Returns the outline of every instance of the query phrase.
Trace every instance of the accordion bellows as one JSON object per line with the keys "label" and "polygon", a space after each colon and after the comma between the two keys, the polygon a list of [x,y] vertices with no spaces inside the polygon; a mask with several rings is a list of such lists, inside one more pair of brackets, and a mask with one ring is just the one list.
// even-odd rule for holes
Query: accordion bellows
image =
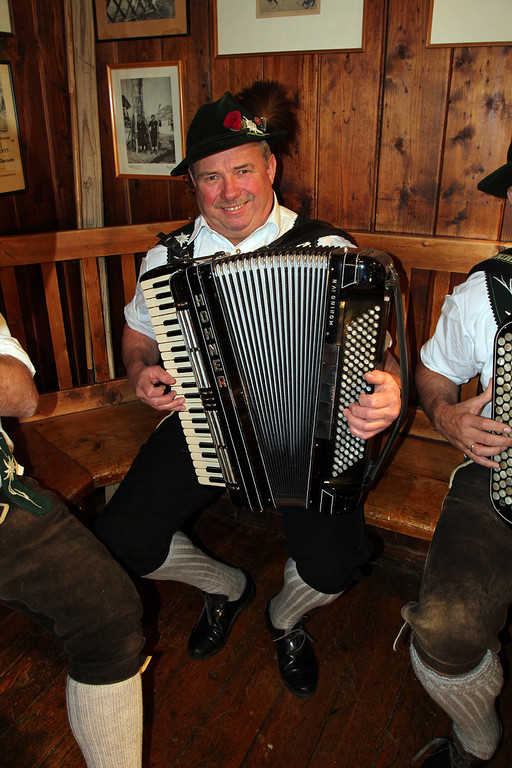
{"label": "accordion bellows", "polygon": [[374,250],[323,248],[285,252],[266,249],[230,257],[224,254],[160,267],[142,275],[141,283],[165,368],[176,380],[175,390],[186,397],[187,411],[179,413],[199,482],[226,488],[236,506],[256,509],[293,503],[331,513],[351,508],[359,500],[373,446],[351,434],[343,410],[364,391],[372,391],[362,375],[382,364],[391,297],[398,281],[389,255]]}

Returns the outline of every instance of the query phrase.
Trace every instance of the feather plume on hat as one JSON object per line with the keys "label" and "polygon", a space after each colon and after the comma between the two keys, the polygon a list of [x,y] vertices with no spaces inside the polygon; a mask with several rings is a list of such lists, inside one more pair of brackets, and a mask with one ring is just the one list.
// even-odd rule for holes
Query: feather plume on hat
{"label": "feather plume on hat", "polygon": [[259,80],[241,91],[234,97],[242,106],[254,115],[265,119],[267,132],[283,130],[287,131],[286,137],[281,143],[281,149],[287,150],[294,141],[299,128],[296,113],[296,102],[286,94],[285,87],[276,81],[270,80]]}

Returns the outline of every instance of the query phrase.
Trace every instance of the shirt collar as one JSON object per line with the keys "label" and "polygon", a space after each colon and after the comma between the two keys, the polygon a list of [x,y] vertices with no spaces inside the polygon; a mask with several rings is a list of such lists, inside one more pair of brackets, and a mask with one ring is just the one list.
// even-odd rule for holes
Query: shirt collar
{"label": "shirt collar", "polygon": [[[237,249],[244,251],[244,243],[253,238],[259,239],[260,234],[265,230],[265,234],[270,237],[269,242],[277,238],[281,227],[281,210],[275,192],[273,198],[273,206],[270,214],[265,223],[251,234],[243,241],[236,246]],[[232,251],[235,247],[228,239],[224,237],[210,227],[202,214],[196,219],[194,228],[190,238],[190,242],[194,241],[200,234],[206,232],[222,245],[226,251]]]}

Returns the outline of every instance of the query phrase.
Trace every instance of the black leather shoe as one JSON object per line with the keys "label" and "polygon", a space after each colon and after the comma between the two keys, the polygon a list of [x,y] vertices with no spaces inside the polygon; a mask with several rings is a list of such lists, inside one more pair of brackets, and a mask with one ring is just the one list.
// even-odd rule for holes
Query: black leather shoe
{"label": "black leather shoe", "polygon": [[310,642],[312,639],[304,629],[303,626],[308,617],[304,616],[288,631],[277,629],[273,626],[270,616],[270,601],[266,611],[266,622],[277,649],[278,663],[280,673],[283,681],[287,688],[299,697],[309,697],[316,691],[318,680],[318,663]]}
{"label": "black leather shoe", "polygon": [[188,643],[188,649],[191,657],[198,660],[207,660],[222,649],[227,641],[232,628],[237,617],[252,601],[255,595],[255,586],[253,580],[245,570],[241,569],[246,577],[246,586],[239,600],[229,601],[226,595],[218,594],[202,593],[205,600],[205,606],[197,624],[192,631]]}
{"label": "black leather shoe", "polygon": [[431,742],[414,757],[412,762],[414,763],[424,754],[429,752],[429,755],[421,765],[422,768],[479,768],[482,766],[488,765],[488,761],[480,759],[466,752],[457,741],[447,738],[438,738]]}

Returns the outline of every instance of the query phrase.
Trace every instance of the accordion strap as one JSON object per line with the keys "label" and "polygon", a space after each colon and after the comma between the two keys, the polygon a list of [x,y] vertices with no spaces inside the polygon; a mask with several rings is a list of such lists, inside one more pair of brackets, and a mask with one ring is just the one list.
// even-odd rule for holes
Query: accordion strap
{"label": "accordion strap", "polygon": [[184,226],[168,234],[160,233],[158,235],[159,240],[157,245],[164,245],[167,249],[167,263],[170,264],[176,261],[180,261],[192,257],[194,247],[194,243],[189,241],[194,228],[195,222],[193,221]]}
{"label": "accordion strap", "polygon": [[507,249],[474,266],[470,271],[469,275],[482,271],[485,273],[486,286],[489,299],[495,320],[499,328],[503,323],[509,319],[512,314],[512,249]]}

